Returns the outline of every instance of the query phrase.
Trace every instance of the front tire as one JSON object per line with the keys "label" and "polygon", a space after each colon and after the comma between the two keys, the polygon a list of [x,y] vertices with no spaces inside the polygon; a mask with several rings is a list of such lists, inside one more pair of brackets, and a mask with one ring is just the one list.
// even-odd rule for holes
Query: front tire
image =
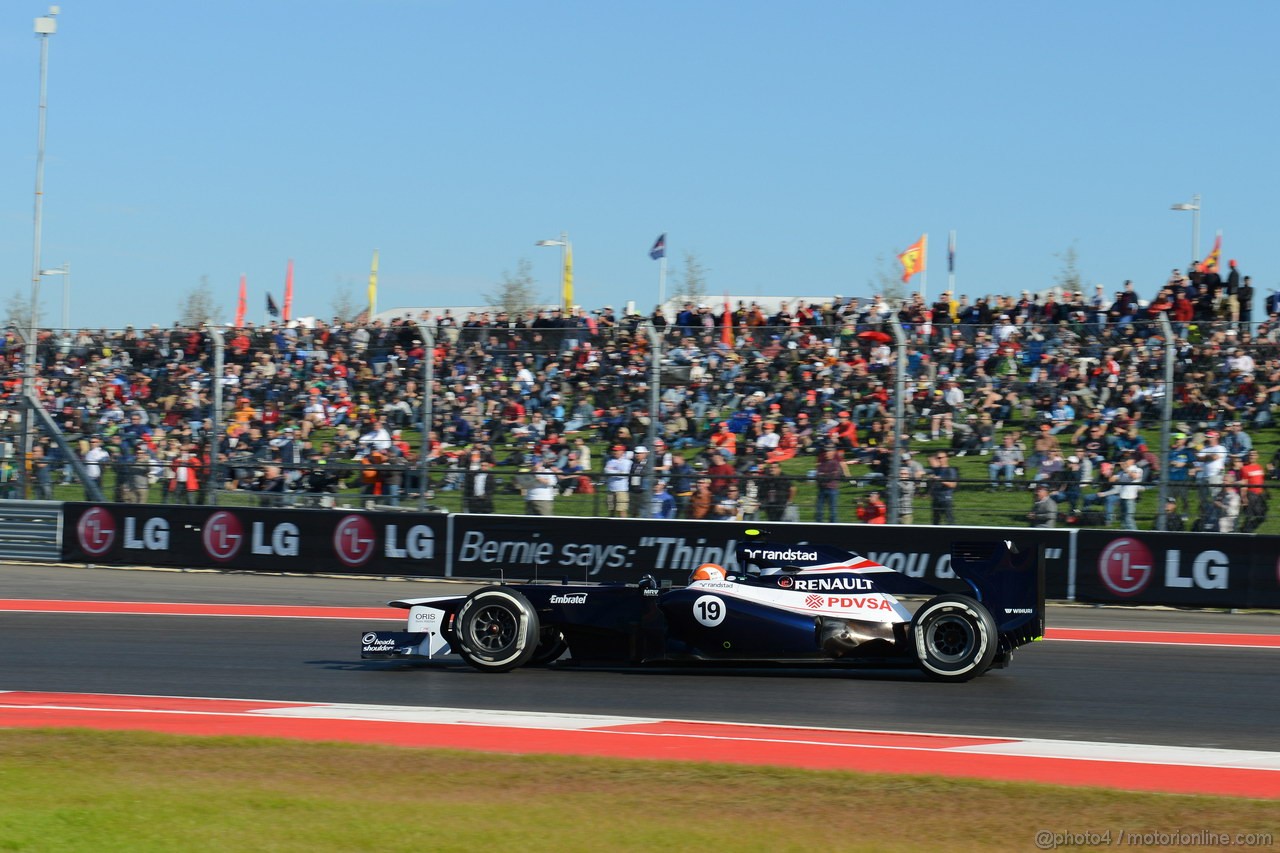
{"label": "front tire", "polygon": [[942,595],[929,600],[916,613],[912,621],[912,630],[919,667],[934,680],[960,682],[968,680],[986,671],[994,660],[999,646],[997,627],[989,611],[975,599],[961,595]]}
{"label": "front tire", "polygon": [[529,662],[538,646],[539,634],[539,622],[536,612],[527,598],[517,591],[502,586],[478,590],[470,595],[458,611],[455,628],[458,639],[458,653],[471,667],[484,672],[497,673],[510,671]]}

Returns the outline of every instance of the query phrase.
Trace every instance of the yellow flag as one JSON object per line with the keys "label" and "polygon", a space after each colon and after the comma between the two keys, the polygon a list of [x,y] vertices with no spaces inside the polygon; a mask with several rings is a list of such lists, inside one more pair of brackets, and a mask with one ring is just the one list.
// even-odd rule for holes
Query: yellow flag
{"label": "yellow flag", "polygon": [[368,288],[369,316],[371,321],[376,311],[377,285],[379,258],[378,250],[374,249]]}
{"label": "yellow flag", "polygon": [[573,305],[573,261],[571,244],[566,244],[565,249],[563,277],[562,292],[563,312],[567,316],[572,309]]}

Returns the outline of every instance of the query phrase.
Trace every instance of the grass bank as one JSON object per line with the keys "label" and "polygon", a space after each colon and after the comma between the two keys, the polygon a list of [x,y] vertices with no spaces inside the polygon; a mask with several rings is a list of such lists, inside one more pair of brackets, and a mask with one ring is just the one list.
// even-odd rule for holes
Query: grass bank
{"label": "grass bank", "polygon": [[1037,832],[1267,832],[1280,839],[1280,815],[1273,802],[1219,798],[1140,794],[1044,786],[693,764],[492,755],[358,746],[108,732],[0,730],[0,851],[328,850],[359,851],[514,849],[570,851],[659,850],[1035,850]]}

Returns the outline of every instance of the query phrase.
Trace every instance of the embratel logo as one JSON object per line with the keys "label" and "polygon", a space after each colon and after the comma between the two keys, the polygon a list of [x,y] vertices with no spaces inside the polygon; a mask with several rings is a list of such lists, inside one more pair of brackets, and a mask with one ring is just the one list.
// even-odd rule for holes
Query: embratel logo
{"label": "embratel logo", "polygon": [[1104,549],[1100,557],[1098,566],[1100,578],[1106,587],[1118,596],[1129,597],[1136,595],[1146,588],[1151,581],[1155,570],[1155,560],[1149,548],[1139,540],[1131,538],[1122,538],[1113,541]]}
{"label": "embratel logo", "polygon": [[228,562],[236,557],[245,539],[242,525],[235,515],[227,511],[218,511],[209,516],[202,532],[202,544],[211,558],[219,562]]}
{"label": "embratel logo", "polygon": [[333,538],[333,544],[336,555],[343,564],[349,567],[359,567],[368,561],[373,555],[376,542],[376,537],[373,525],[367,518],[357,515],[347,515],[338,522]]}
{"label": "embratel logo", "polygon": [[77,524],[77,533],[82,548],[89,556],[101,556],[109,551],[115,543],[117,530],[115,520],[109,511],[102,507],[92,507],[83,514]]}

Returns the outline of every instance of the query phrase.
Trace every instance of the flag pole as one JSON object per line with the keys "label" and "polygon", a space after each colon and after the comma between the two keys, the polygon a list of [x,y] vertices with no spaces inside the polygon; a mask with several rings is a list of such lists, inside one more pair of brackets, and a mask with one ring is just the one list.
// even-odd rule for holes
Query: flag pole
{"label": "flag pole", "polygon": [[659,289],[658,294],[658,305],[665,318],[665,285],[667,262],[666,255],[664,246],[664,252],[660,259]]}
{"label": "flag pole", "polygon": [[956,241],[956,230],[951,230],[949,235],[948,258],[948,290],[953,297],[955,293],[955,263]]}
{"label": "flag pole", "polygon": [[927,232],[924,235],[922,250],[921,273],[921,290],[922,300],[927,301],[927,255],[928,237]]}

